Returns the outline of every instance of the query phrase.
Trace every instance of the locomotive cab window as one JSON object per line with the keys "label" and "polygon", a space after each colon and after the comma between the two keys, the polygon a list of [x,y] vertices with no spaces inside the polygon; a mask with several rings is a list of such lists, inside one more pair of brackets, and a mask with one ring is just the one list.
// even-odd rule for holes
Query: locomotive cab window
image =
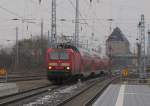
{"label": "locomotive cab window", "polygon": [[51,52],[50,54],[50,58],[48,59],[55,60],[59,59],[59,55],[58,52]]}
{"label": "locomotive cab window", "polygon": [[50,55],[49,59],[54,60],[59,60],[57,59],[62,60],[68,60],[69,58],[69,54],[67,52],[63,51],[53,51],[55,52],[51,52]]}
{"label": "locomotive cab window", "polygon": [[66,52],[60,52],[59,54],[59,58],[62,60],[66,60],[69,59],[69,54]]}

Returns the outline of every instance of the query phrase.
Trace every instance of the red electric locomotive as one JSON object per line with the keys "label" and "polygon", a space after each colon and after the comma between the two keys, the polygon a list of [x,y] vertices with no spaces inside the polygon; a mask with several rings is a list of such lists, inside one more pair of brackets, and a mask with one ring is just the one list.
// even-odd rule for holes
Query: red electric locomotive
{"label": "red electric locomotive", "polygon": [[102,64],[102,59],[99,57],[92,56],[90,53],[83,49],[77,49],[76,47],[69,45],[59,45],[58,48],[48,48],[46,52],[46,59],[47,75],[49,80],[53,82],[60,82],[64,80],[65,79],[75,76],[88,76],[94,73],[101,73],[103,69]]}

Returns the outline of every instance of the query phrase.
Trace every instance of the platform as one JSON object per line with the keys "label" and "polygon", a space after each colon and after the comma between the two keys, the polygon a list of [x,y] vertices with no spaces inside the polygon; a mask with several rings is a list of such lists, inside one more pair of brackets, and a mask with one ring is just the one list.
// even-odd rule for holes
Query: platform
{"label": "platform", "polygon": [[19,90],[16,84],[17,83],[0,83],[0,97],[13,94],[18,92]]}
{"label": "platform", "polygon": [[120,84],[113,84],[109,86],[104,92],[97,100],[92,106],[150,106],[150,89],[149,85],[136,85]]}

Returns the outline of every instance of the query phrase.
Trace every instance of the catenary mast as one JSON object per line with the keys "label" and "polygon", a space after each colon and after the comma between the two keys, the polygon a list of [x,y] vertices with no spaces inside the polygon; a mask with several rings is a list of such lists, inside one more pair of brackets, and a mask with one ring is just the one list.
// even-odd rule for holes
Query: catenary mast
{"label": "catenary mast", "polygon": [[77,48],[79,45],[79,0],[76,0],[76,10],[75,23],[75,31],[74,40],[74,44]]}
{"label": "catenary mast", "polygon": [[57,40],[56,27],[56,0],[52,0],[52,11],[51,20],[52,18],[51,25],[51,38],[50,42],[52,42],[49,44],[52,44],[48,46],[52,47],[56,47]]}
{"label": "catenary mast", "polygon": [[141,22],[139,23],[140,33],[140,37],[141,51],[140,65],[140,78],[146,78],[147,74],[146,76],[146,60],[145,55],[146,57],[145,44],[145,22],[144,15],[141,15]]}

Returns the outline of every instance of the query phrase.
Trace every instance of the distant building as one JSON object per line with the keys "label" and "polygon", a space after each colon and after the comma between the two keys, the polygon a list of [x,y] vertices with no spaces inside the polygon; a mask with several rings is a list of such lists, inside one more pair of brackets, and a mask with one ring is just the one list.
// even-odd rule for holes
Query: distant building
{"label": "distant building", "polygon": [[148,32],[148,39],[147,52],[148,57],[147,61],[147,65],[150,66],[150,29]]}
{"label": "distant building", "polygon": [[148,32],[148,44],[147,53],[150,57],[150,29]]}
{"label": "distant building", "polygon": [[130,48],[129,50],[130,47],[129,42],[120,29],[120,27],[119,29],[118,27],[114,29],[112,33],[108,38],[106,41],[106,50],[107,56],[111,51],[111,55],[120,55],[129,54],[130,52]]}
{"label": "distant building", "polygon": [[[113,65],[116,66],[123,67],[129,65],[127,64],[131,62],[128,61],[130,60],[125,57],[129,54],[131,54],[130,50],[130,46],[129,42],[125,36],[120,29],[121,28],[116,27],[106,41],[106,53],[109,57],[111,55],[113,58],[114,56],[113,61]],[[121,59],[120,57],[121,55]]]}

